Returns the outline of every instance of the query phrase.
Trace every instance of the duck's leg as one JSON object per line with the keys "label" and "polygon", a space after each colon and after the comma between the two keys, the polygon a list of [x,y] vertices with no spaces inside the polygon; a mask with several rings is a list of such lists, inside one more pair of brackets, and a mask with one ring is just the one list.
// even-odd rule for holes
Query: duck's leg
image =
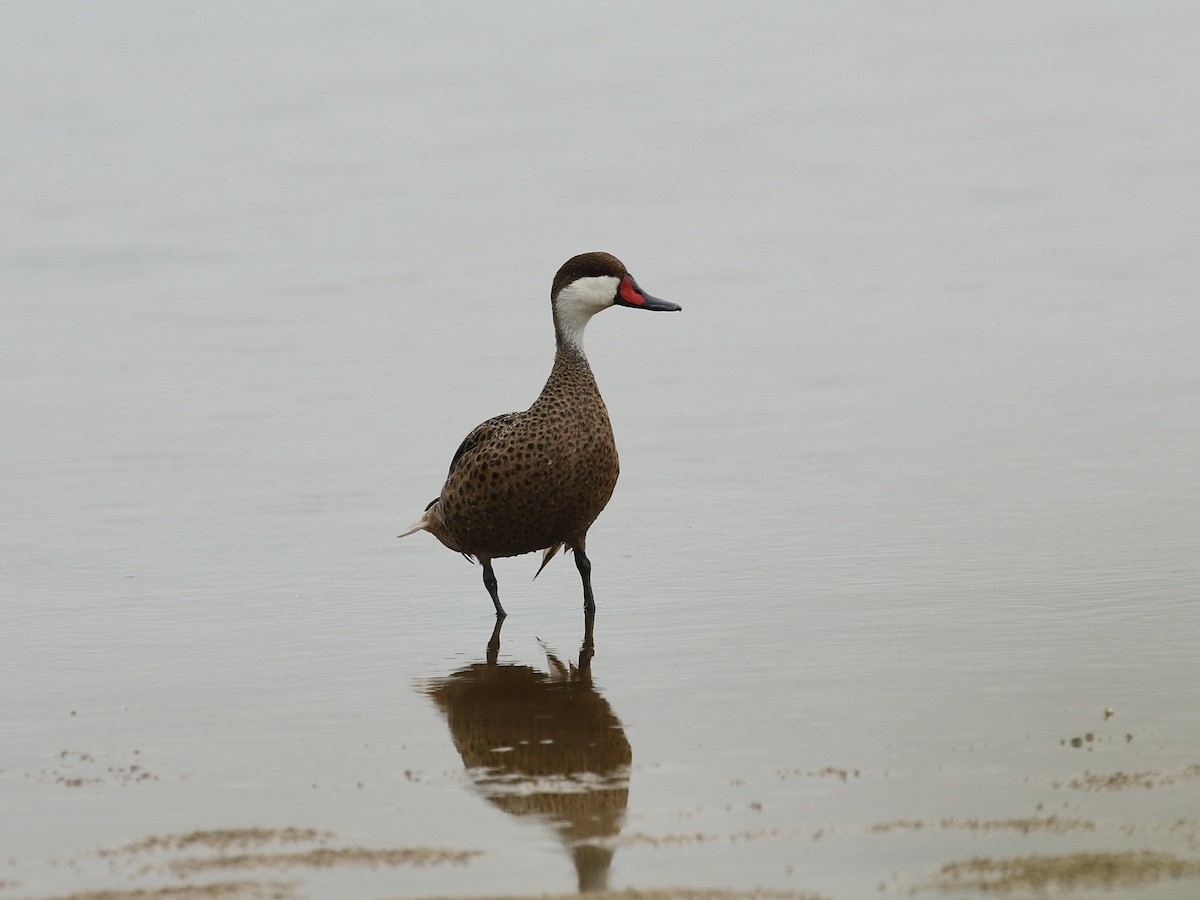
{"label": "duck's leg", "polygon": [[585,629],[583,641],[580,651],[578,668],[585,677],[590,676],[590,666],[594,653],[594,622],[595,614],[594,609],[585,610]]}
{"label": "duck's leg", "polygon": [[507,615],[502,606],[498,596],[498,584],[492,566],[490,558],[485,558],[481,557],[480,560],[483,566],[483,582],[494,604],[497,618],[502,619]]}
{"label": "duck's leg", "polygon": [[595,605],[591,582],[591,564],[585,552],[585,535],[570,542],[574,554],[576,565],[582,580],[584,595],[584,610],[589,613],[594,613]]}

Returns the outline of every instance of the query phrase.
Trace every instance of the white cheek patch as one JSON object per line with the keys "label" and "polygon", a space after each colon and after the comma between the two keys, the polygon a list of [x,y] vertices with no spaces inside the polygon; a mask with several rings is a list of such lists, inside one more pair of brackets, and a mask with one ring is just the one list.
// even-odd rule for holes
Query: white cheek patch
{"label": "white cheek patch", "polygon": [[578,279],[561,290],[555,303],[555,311],[563,338],[581,349],[584,328],[593,315],[613,305],[620,279],[614,276],[593,276]]}
{"label": "white cheek patch", "polygon": [[578,279],[565,287],[559,294],[558,304],[560,308],[573,307],[589,311],[589,315],[601,311],[613,303],[620,280],[613,276],[593,276]]}

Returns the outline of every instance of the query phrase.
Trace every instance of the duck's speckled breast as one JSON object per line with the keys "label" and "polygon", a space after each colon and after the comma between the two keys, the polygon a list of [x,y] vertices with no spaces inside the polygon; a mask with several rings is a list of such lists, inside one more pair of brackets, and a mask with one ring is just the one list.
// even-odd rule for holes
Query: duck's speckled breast
{"label": "duck's speckled breast", "polygon": [[582,537],[608,502],[619,476],[619,462],[608,414],[585,359],[563,359],[560,353],[544,391],[526,412],[497,417],[479,428],[492,427],[473,447],[467,442],[452,467],[439,501],[440,539],[454,550],[480,556],[501,557],[523,554]]}

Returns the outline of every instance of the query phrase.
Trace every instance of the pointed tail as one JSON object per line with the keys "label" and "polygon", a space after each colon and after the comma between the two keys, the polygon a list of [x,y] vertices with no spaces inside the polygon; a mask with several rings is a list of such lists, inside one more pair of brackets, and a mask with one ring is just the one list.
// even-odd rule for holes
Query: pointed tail
{"label": "pointed tail", "polygon": [[535,580],[540,573],[550,561],[559,551],[563,545],[561,544],[557,544],[545,549],[542,562],[534,576]]}
{"label": "pointed tail", "polygon": [[415,523],[396,537],[403,538],[423,530],[427,530],[427,516],[423,515],[421,519]]}
{"label": "pointed tail", "polygon": [[429,526],[432,520],[432,509],[439,500],[436,499],[428,504],[420,519],[406,530],[396,537],[400,538],[406,537],[419,531],[430,531]]}
{"label": "pointed tail", "polygon": [[545,549],[543,559],[534,577],[535,580],[540,573],[546,566],[557,554],[561,550],[565,547],[568,551],[573,549],[570,543],[566,542],[554,545]]}

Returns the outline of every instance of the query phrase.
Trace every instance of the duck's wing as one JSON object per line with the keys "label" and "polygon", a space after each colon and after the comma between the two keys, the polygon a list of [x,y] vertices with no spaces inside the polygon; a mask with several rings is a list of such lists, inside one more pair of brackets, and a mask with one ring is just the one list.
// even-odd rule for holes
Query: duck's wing
{"label": "duck's wing", "polygon": [[453,455],[449,468],[447,477],[452,474],[464,455],[476,447],[489,441],[515,420],[521,413],[511,412],[492,417],[474,428],[466,437]]}

